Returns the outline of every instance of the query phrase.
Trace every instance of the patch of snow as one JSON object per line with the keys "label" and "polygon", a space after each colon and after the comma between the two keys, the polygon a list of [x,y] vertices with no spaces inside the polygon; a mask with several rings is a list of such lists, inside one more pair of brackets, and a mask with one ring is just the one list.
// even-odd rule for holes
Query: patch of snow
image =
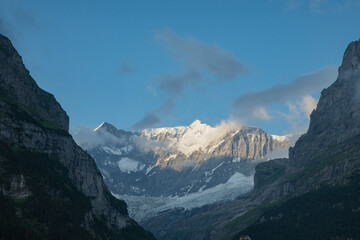
{"label": "patch of snow", "polygon": [[136,193],[139,193],[140,191],[139,187],[135,186],[131,186],[132,191]]}
{"label": "patch of snow", "polygon": [[146,170],[145,174],[147,175],[155,166],[156,168],[156,165],[150,165]]}
{"label": "patch of snow", "polygon": [[145,167],[145,165],[144,164],[140,164],[138,170],[140,170],[140,171],[144,169]]}
{"label": "patch of snow", "polygon": [[213,174],[219,167],[223,165],[224,162],[221,162],[218,166],[213,169],[212,169],[210,174]]}
{"label": "patch of snow", "polygon": [[271,135],[273,139],[278,141],[283,142],[287,140],[288,140],[288,136],[286,135],[281,136],[277,135]]}
{"label": "patch of snow", "polygon": [[122,155],[122,153],[120,149],[112,149],[108,147],[104,146],[102,146],[102,148],[105,152],[116,155],[120,155],[118,156]]}
{"label": "patch of snow", "polygon": [[133,150],[133,146],[132,145],[128,145],[126,146],[121,148],[121,151],[125,152],[126,153],[127,153]]}
{"label": "patch of snow", "polygon": [[174,159],[179,155],[176,154],[171,154],[169,157],[164,160],[164,162],[168,162],[169,160]]}
{"label": "patch of snow", "polygon": [[126,173],[135,172],[144,169],[145,165],[141,164],[138,162],[129,158],[125,158],[127,157],[123,158],[117,163],[117,164],[119,168],[122,172],[128,172]]}
{"label": "patch of snow", "polygon": [[209,150],[211,153],[213,151],[217,148],[223,143],[226,141],[224,139],[222,140],[216,144],[212,146],[211,147]]}
{"label": "patch of snow", "polygon": [[110,178],[110,174],[104,169],[99,167],[99,169],[103,177],[103,179]]}
{"label": "patch of snow", "polygon": [[239,130],[235,132],[230,136],[233,137],[241,131]]}
{"label": "patch of snow", "polygon": [[212,176],[211,176],[205,179],[206,184],[207,183],[208,183],[212,180]]}
{"label": "patch of snow", "polygon": [[116,165],[116,164],[109,160],[108,160],[104,163],[105,167],[107,165]]}
{"label": "patch of snow", "polygon": [[103,125],[107,123],[105,121],[102,123],[97,127],[92,131],[95,132],[102,128]]}
{"label": "patch of snow", "polygon": [[148,176],[150,177],[157,173],[156,171],[152,173]]}
{"label": "patch of snow", "polygon": [[207,185],[203,185],[203,186],[199,188],[198,192],[202,192],[203,190]]}
{"label": "patch of snow", "polygon": [[194,184],[192,184],[186,193],[185,196],[188,195],[188,194],[192,188],[193,188]]}

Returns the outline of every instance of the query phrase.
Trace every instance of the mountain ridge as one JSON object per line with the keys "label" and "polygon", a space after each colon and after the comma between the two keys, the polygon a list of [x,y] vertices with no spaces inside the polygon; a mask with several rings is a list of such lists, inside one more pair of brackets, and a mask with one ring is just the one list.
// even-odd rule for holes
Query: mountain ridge
{"label": "mountain ridge", "polygon": [[[128,135],[133,134],[148,140],[154,140],[160,142],[167,143],[169,148],[172,148],[178,150],[184,154],[189,156],[196,151],[206,150],[210,146],[198,144],[204,141],[200,138],[211,138],[207,142],[211,143],[211,141],[218,140],[220,143],[226,134],[231,134],[235,135],[242,131],[254,132],[259,131],[261,134],[265,132],[258,127],[242,126],[234,122],[226,124],[221,124],[214,127],[204,123],[196,118],[190,125],[186,126],[165,127],[142,129],[144,130],[129,131],[118,129],[113,125],[105,121],[93,130],[94,132],[99,131],[106,131],[115,135],[120,135],[115,132]],[[293,134],[284,135],[282,136],[265,134],[270,141],[276,141],[275,148],[280,148],[289,143],[290,139]],[[264,157],[268,151],[273,151],[272,147],[266,149],[264,154],[255,152],[253,157],[244,157],[244,159],[255,159]],[[179,141],[182,142],[186,142],[186,146],[176,146]],[[190,136],[184,140],[180,140],[187,134]],[[234,158],[240,158],[240,156],[234,155]],[[188,150],[192,148],[196,148],[192,151]],[[201,146],[192,146],[197,144]],[[188,143],[192,141],[194,144]]]}
{"label": "mountain ridge", "polygon": [[[114,195],[121,199],[125,199],[129,205],[130,215],[140,221],[159,211],[178,207],[188,209],[216,202],[227,201],[247,192],[252,188],[253,183],[251,179],[254,172],[254,166],[260,161],[265,161],[267,154],[276,150],[286,148],[291,140],[287,137],[274,137],[255,127],[241,126],[235,123],[223,123],[214,127],[203,123],[199,120],[195,120],[188,126],[155,128],[132,132],[121,130],[106,122],[83,135],[84,141],[78,138],[81,134],[73,134],[74,138],[93,156],[107,184]],[[93,139],[93,144],[85,140]],[[198,201],[206,197],[207,201]],[[144,215],[138,214],[143,211]]]}

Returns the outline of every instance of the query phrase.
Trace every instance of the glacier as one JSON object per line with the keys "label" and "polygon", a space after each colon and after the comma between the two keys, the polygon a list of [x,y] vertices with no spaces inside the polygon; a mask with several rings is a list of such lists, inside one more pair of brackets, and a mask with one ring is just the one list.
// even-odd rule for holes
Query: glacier
{"label": "glacier", "polygon": [[251,191],[254,184],[253,179],[253,175],[247,176],[237,172],[229,178],[227,182],[220,184],[208,189],[194,193],[188,194],[184,196],[160,197],[147,197],[143,196],[121,195],[114,193],[112,193],[116,198],[124,200],[128,206],[129,215],[134,219],[139,222],[154,216],[158,213],[164,211],[177,208],[181,208],[185,210],[189,210],[206,205],[220,202],[232,200],[241,195]]}

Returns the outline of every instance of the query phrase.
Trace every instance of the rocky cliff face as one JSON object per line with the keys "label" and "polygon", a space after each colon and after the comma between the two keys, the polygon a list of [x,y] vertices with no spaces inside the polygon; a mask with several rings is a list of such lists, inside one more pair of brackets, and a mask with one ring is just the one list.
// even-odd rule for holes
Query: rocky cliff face
{"label": "rocky cliff face", "polygon": [[29,75],[29,71],[25,68],[21,57],[13,47],[10,41],[5,37],[1,35],[0,38],[0,49],[1,53],[0,66],[1,70],[0,75],[1,80],[0,84],[0,93],[2,98],[9,102],[18,104],[21,108],[35,119],[46,126],[50,125],[53,127],[57,127],[66,131],[69,131],[69,118],[66,113],[55,99],[53,95],[39,88],[33,78]]}
{"label": "rocky cliff face", "polygon": [[289,157],[295,161],[303,157],[303,154],[314,154],[314,152],[332,145],[344,142],[359,135],[360,124],[359,120],[360,114],[359,104],[360,96],[359,88],[360,86],[359,79],[360,73],[359,60],[360,50],[359,41],[351,43],[345,51],[342,64],[339,68],[339,72],[338,79],[328,88],[323,90],[316,111],[312,112],[309,128],[306,134],[300,140],[292,150]]}
{"label": "rocky cliff face", "polygon": [[[352,228],[358,228],[351,222],[345,223],[347,218],[359,219],[359,215],[353,209],[357,208],[358,203],[348,199],[359,199],[360,150],[359,146],[360,140],[360,107],[359,103],[360,70],[359,66],[360,48],[360,40],[349,44],[344,54],[342,65],[339,68],[339,74],[337,80],[329,87],[323,90],[316,110],[311,114],[309,129],[296,143],[294,147],[289,149],[289,159],[280,159],[257,165],[254,179],[255,187],[250,200],[257,205],[277,201],[278,207],[268,208],[258,215],[258,220],[250,227],[244,231],[258,238],[263,238],[255,232],[268,232],[270,239],[279,239],[279,234],[275,233],[281,226],[284,230],[283,237],[291,233],[299,238],[306,237],[306,233],[311,234],[321,232],[317,238],[326,239],[357,239],[359,234],[346,230]],[[316,230],[310,226],[319,224],[323,225]],[[302,228],[300,232],[293,228],[296,224]],[[334,206],[341,206],[334,212]],[[315,201],[323,201],[320,205]],[[271,224],[273,230],[268,230]],[[302,211],[298,208],[303,205]],[[307,220],[309,225],[303,223]],[[341,220],[343,224],[337,224]]]}
{"label": "rocky cliff face", "polygon": [[[294,193],[298,194],[315,188],[324,183],[329,183],[333,184],[346,182],[348,177],[359,167],[360,162],[357,156],[358,152],[357,145],[360,135],[360,91],[360,70],[359,66],[360,46],[359,40],[351,43],[345,51],[342,64],[339,68],[339,74],[337,80],[328,88],[323,90],[318,104],[316,109],[311,115],[309,127],[308,131],[297,141],[294,147],[289,149],[289,160],[285,160],[281,162],[282,166],[281,171],[272,171],[273,181],[269,184],[255,184],[256,192],[256,197],[259,192],[273,191],[273,194],[259,194],[265,196],[269,199],[273,198],[277,199],[287,194]],[[263,173],[266,169],[279,168],[279,162],[271,161],[271,162],[258,166],[258,171],[255,177],[255,182],[261,182],[269,176]],[[269,187],[271,184],[275,188]]]}
{"label": "rocky cliff face", "polygon": [[[37,233],[37,227],[33,229],[26,224],[28,218],[36,222],[37,226],[46,228],[41,238],[55,238],[53,234],[56,226],[48,226],[46,221],[42,221],[40,217],[35,217],[39,213],[28,214],[28,204],[43,203],[38,206],[42,211],[52,211],[45,208],[45,204],[66,205],[71,198],[74,205],[79,204],[79,209],[85,208],[81,213],[68,214],[69,222],[62,222],[74,232],[80,231],[84,238],[109,239],[120,238],[135,239],[138,235],[152,240],[152,235],[146,232],[132,220],[128,217],[125,203],[114,198],[105,185],[93,159],[77,145],[68,133],[69,119],[65,112],[52,95],[40,89],[24,67],[21,58],[7,38],[0,34],[0,141],[1,145],[0,164],[2,196],[11,197],[4,202],[13,204],[11,199],[20,199],[27,204],[15,207],[22,209],[15,220],[22,228],[26,228],[33,234]],[[76,234],[62,235],[66,238],[77,238]],[[62,218],[50,217],[50,221],[62,221]],[[72,219],[80,219],[75,223],[71,223]],[[41,200],[45,196],[50,199]],[[65,207],[63,211],[71,211]],[[138,233],[133,234],[134,228]],[[68,187],[64,187],[65,181]],[[44,191],[41,195],[38,191]],[[44,175],[49,177],[44,179]],[[33,179],[38,179],[37,183]]]}

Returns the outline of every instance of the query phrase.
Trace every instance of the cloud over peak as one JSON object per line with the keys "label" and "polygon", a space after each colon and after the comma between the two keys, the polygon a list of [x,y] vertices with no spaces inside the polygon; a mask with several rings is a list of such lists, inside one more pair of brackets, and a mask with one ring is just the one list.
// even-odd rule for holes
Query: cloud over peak
{"label": "cloud over peak", "polygon": [[162,122],[161,119],[165,112],[168,116],[169,112],[164,110],[174,108],[175,99],[189,88],[196,87],[200,84],[209,84],[209,79],[204,77],[204,74],[208,74],[218,80],[219,82],[232,80],[241,75],[249,72],[247,67],[236,59],[230,52],[215,44],[208,44],[198,40],[193,37],[184,37],[176,34],[167,28],[166,30],[155,32],[155,39],[165,44],[165,48],[170,52],[173,59],[180,64],[180,72],[176,73],[165,73],[156,78],[157,84],[156,89],[149,87],[147,88],[153,93],[158,91],[166,94],[169,100],[160,108],[147,112],[143,118],[133,125],[132,129],[139,129],[152,127],[158,125]]}
{"label": "cloud over peak", "polygon": [[248,92],[238,97],[233,103],[232,114],[231,112],[232,118],[244,120],[255,119],[259,119],[266,120],[271,118],[264,109],[273,104],[284,104],[288,102],[295,101],[304,98],[303,101],[302,108],[309,114],[315,104],[314,101],[310,95],[320,90],[321,90],[335,81],[337,74],[337,67],[333,66],[329,66],[311,74],[301,76],[289,83],[285,84],[279,84],[265,90]]}
{"label": "cloud over peak", "polygon": [[162,123],[162,121],[160,117],[164,115],[167,116],[171,114],[174,107],[174,101],[175,100],[171,99],[167,101],[163,104],[163,105],[156,109],[152,111],[147,112],[144,117],[134,124],[131,128],[133,130],[140,130],[153,127]]}

